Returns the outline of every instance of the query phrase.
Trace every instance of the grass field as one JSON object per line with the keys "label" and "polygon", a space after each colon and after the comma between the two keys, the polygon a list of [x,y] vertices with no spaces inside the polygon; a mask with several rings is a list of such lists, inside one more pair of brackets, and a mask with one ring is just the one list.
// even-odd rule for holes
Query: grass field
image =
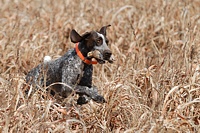
{"label": "grass field", "polygon": [[[191,133],[200,133],[200,0],[194,0],[110,0],[106,1],[95,0],[75,1],[63,0],[0,0],[0,112],[0,132],[7,133],[7,132],[48,133],[68,132],[79,133],[83,132],[94,133],[123,133]],[[94,66],[93,84],[98,86],[100,93],[105,96],[107,103],[103,104],[98,104],[92,101],[86,105],[80,106],[76,104],[77,97],[76,95],[60,100],[48,95],[44,96],[47,92],[43,91],[36,91],[31,97],[27,98],[24,94],[24,88],[26,88],[25,77],[28,71],[43,61],[44,56],[48,55],[55,59],[61,56],[69,49],[74,47],[74,44],[70,42],[69,36],[70,30],[74,28],[81,34],[87,31],[96,30],[107,24],[113,25],[107,30],[107,35],[110,41],[109,47],[111,48],[116,60],[113,64],[97,65]]]}

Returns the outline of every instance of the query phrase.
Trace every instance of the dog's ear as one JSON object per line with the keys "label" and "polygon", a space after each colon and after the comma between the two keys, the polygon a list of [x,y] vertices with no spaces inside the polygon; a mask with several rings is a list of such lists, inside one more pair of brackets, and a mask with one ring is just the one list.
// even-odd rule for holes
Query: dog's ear
{"label": "dog's ear", "polygon": [[80,42],[83,38],[73,29],[70,34],[70,38],[73,43],[75,43]]}
{"label": "dog's ear", "polygon": [[85,39],[91,35],[91,32],[87,32],[82,35],[82,39]]}
{"label": "dog's ear", "polygon": [[102,35],[106,36],[106,31],[107,27],[110,27],[112,25],[106,25],[108,26],[104,26],[101,28],[99,33],[104,34]]}

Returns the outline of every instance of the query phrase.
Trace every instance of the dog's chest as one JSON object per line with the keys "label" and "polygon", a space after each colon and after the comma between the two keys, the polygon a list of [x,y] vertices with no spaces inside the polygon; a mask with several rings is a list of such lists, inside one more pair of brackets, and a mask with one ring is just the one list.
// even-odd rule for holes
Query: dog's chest
{"label": "dog's chest", "polygon": [[91,65],[84,65],[84,67],[82,72],[83,73],[79,75],[80,80],[79,85],[84,86],[86,86],[91,87],[92,85],[92,80],[93,66]]}

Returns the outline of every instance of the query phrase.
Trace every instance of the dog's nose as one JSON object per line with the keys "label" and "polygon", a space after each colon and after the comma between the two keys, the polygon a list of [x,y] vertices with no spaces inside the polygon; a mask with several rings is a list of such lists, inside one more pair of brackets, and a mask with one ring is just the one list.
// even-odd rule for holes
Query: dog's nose
{"label": "dog's nose", "polygon": [[105,50],[103,54],[103,57],[106,59],[110,59],[110,58],[112,54],[113,53],[109,50]]}

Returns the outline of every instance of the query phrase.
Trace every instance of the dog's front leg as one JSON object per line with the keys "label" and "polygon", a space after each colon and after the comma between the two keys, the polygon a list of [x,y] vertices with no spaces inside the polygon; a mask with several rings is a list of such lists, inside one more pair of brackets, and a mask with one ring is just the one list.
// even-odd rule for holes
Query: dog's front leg
{"label": "dog's front leg", "polygon": [[[62,90],[61,95],[65,97],[67,97],[72,91],[73,89],[75,92],[75,93],[80,95],[80,97],[77,102],[79,103],[77,104],[84,104],[86,103],[91,99],[98,103],[104,103],[106,102],[103,96],[99,94],[98,93],[97,88],[95,86],[91,87],[76,85],[68,84],[68,86],[63,85],[62,88]],[[69,85],[70,87],[70,88],[68,87]]]}
{"label": "dog's front leg", "polygon": [[82,105],[87,103],[92,99],[86,95],[79,94],[79,97],[77,101],[77,104]]}
{"label": "dog's front leg", "polygon": [[[67,60],[64,65],[63,63],[62,74],[62,83],[66,84],[67,85],[62,85],[61,94],[62,96],[67,97],[73,90],[78,94],[81,96],[85,95],[90,98],[99,103],[104,103],[105,101],[104,97],[99,94],[98,93],[97,89],[94,85],[94,87],[89,87],[82,85],[78,85],[79,82],[76,80],[78,79],[80,74],[81,74],[83,70],[81,66],[82,66],[82,62],[80,59],[80,62],[73,62],[74,60],[70,59],[72,60]],[[82,96],[81,98],[83,98]]]}
{"label": "dog's front leg", "polygon": [[106,102],[103,96],[99,94],[98,93],[97,87],[95,86],[94,86],[90,88],[86,86],[79,86],[79,85],[75,87],[75,92],[80,95],[84,95],[88,96],[96,102],[101,103],[105,103]]}

